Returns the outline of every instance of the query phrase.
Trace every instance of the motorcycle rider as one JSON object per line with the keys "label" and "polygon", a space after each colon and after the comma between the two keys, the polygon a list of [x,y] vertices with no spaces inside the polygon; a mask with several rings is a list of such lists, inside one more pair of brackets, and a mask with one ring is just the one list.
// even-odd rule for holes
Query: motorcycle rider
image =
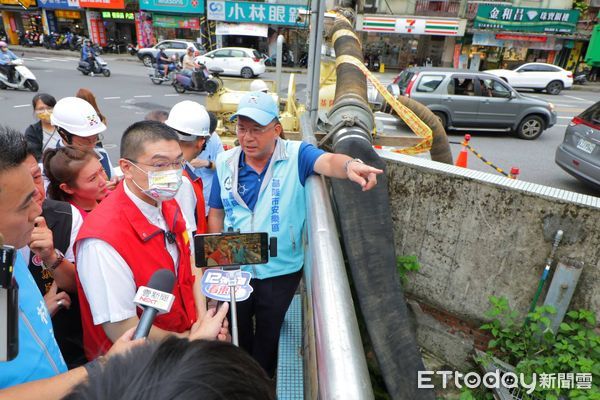
{"label": "motorcycle rider", "polygon": [[18,58],[13,52],[9,50],[6,42],[0,40],[0,71],[7,76],[9,82],[14,84],[15,72],[15,66],[11,63]]}
{"label": "motorcycle rider", "polygon": [[174,69],[175,66],[171,58],[166,54],[164,45],[159,47],[159,52],[157,56],[157,65],[159,70],[162,66],[164,69],[163,68],[164,77],[166,78],[170,69]]}
{"label": "motorcycle rider", "polygon": [[95,53],[92,47],[91,48],[91,43],[90,41],[86,39],[82,48],[81,53],[81,59],[89,64],[90,75],[94,77],[94,71],[96,70],[95,59]]}

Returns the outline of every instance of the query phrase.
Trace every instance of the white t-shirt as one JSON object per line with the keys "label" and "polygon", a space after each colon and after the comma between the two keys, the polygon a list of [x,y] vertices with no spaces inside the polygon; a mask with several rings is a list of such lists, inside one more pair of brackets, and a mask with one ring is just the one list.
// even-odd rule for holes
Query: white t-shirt
{"label": "white t-shirt", "polygon": [[[136,306],[133,302],[136,292],[136,287],[132,271],[118,252],[109,244],[99,239],[89,238],[80,241],[77,256],[77,269],[80,281],[89,304],[94,323],[98,325],[108,322],[114,323],[136,316]],[[125,181],[124,186],[125,192],[151,224],[165,230],[169,229],[160,209],[145,202],[132,193]],[[176,244],[165,241],[165,246],[177,267],[179,255]],[[184,212],[189,237],[192,238],[190,226]],[[190,240],[191,248],[194,240]]]}

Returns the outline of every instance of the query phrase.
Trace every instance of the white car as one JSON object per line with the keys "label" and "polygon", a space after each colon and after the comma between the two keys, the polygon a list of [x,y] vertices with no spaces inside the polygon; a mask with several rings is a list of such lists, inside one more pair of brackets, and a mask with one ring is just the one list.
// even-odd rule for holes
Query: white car
{"label": "white car", "polygon": [[527,63],[519,65],[510,70],[504,69],[487,70],[486,72],[497,76],[508,82],[512,86],[517,89],[533,89],[536,91],[546,90],[549,94],[557,95],[564,89],[571,88],[573,83],[573,73],[563,69],[555,65],[543,63]]}
{"label": "white car", "polygon": [[265,72],[265,65],[264,60],[256,50],[250,48],[232,47],[228,47],[211,51],[196,58],[195,61],[203,64],[210,70],[213,68],[219,68],[223,70],[222,74],[229,75],[236,75],[245,78],[252,78]]}

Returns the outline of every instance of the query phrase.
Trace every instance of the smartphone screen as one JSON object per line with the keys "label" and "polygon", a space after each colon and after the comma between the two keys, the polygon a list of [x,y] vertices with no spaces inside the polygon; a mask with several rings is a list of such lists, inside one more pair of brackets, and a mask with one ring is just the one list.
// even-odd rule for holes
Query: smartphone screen
{"label": "smartphone screen", "polygon": [[195,236],[196,264],[197,267],[219,267],[239,265],[264,264],[268,262],[268,253],[269,249],[267,232],[259,233],[234,233],[204,234]]}

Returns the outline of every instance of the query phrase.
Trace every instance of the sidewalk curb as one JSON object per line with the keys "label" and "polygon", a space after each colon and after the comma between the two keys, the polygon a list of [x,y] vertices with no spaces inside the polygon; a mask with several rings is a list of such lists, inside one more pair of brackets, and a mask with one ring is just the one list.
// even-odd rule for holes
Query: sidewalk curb
{"label": "sidewalk curb", "polygon": [[589,84],[581,85],[573,85],[571,90],[576,91],[586,91],[591,92],[600,93],[600,84],[596,83],[587,83]]}
{"label": "sidewalk curb", "polygon": [[[47,49],[43,47],[26,47],[15,45],[11,45],[10,48],[15,54],[21,54],[29,55],[27,54],[40,55],[67,56],[79,58],[80,52],[76,51],[64,50],[57,50]],[[141,61],[135,56],[131,56],[127,53],[117,54],[104,53],[100,55],[103,59],[114,61],[137,62],[142,65]]]}

